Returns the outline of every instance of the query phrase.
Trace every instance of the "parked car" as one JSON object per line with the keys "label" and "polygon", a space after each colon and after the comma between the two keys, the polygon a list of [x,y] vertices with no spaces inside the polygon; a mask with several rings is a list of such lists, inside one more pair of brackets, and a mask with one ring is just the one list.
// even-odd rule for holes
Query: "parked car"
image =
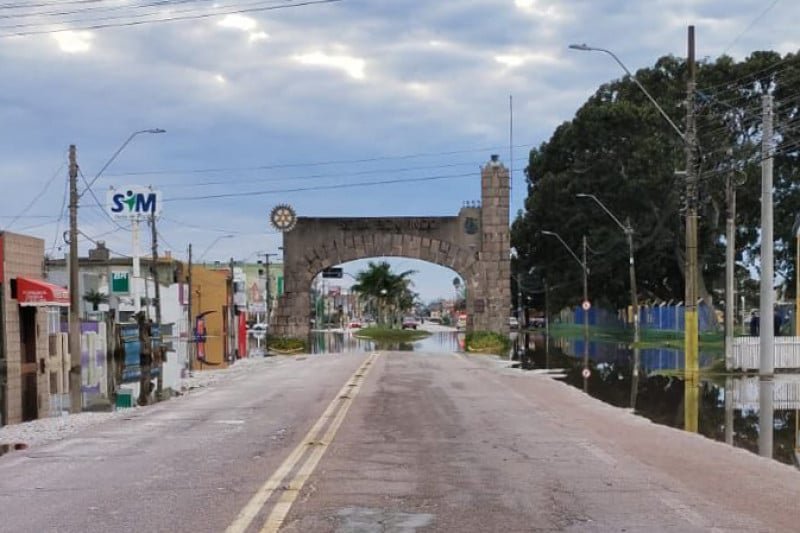
{"label": "parked car", "polygon": [[519,329],[519,322],[517,318],[513,316],[509,317],[509,325],[510,329]]}
{"label": "parked car", "polygon": [[362,325],[359,321],[355,320],[353,320],[348,324],[348,328],[351,329],[358,329],[362,327]]}
{"label": "parked car", "polygon": [[418,322],[416,318],[414,317],[408,316],[410,317],[404,317],[402,321],[402,329],[412,329],[416,330],[418,326]]}

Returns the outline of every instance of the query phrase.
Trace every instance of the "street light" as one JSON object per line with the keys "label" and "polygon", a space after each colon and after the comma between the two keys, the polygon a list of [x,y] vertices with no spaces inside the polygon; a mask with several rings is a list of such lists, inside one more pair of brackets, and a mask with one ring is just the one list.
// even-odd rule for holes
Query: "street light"
{"label": "street light", "polygon": [[[71,145],[69,151],[69,218],[70,222],[69,237],[69,276],[70,308],[68,317],[70,364],[69,380],[70,386],[70,412],[75,413],[82,411],[81,378],[80,314],[79,312],[80,298],[78,282],[79,277],[78,242],[78,204],[81,197],[88,191],[94,195],[90,187],[102,174],[117,157],[136,135],[143,133],[164,133],[164,129],[153,129],[134,132],[116,151],[82,192],[78,192],[77,180],[79,172],[77,161],[75,145]],[[139,267],[138,250],[134,245],[133,273],[134,277],[133,289],[135,308],[139,309],[138,285]],[[138,238],[138,227],[134,222],[134,238]]]}
{"label": "street light", "polygon": [[87,191],[91,188],[91,187],[103,173],[124,149],[135,137],[141,134],[158,134],[165,133],[166,130],[159,128],[155,128],[151,129],[148,129],[136,131],[130,134],[126,141],[121,145],[95,176],[87,185],[86,189],[79,194],[79,198]]}
{"label": "street light", "polygon": [[584,198],[589,198],[595,201],[614,221],[623,231],[627,238],[629,250],[629,270],[630,280],[631,300],[634,316],[634,344],[638,344],[640,340],[639,317],[639,311],[635,269],[633,239],[633,229],[628,219],[624,225],[594,194],[578,193],[575,197]]}
{"label": "street light", "polygon": [[685,234],[686,264],[685,273],[686,277],[685,296],[686,305],[685,314],[685,367],[695,375],[698,370],[698,355],[699,333],[697,311],[698,281],[697,254],[697,227],[698,221],[696,200],[697,196],[697,174],[695,170],[697,145],[696,126],[694,112],[695,64],[694,26],[688,26],[688,54],[687,63],[688,67],[686,133],[682,132],[644,87],[615,54],[607,49],[580,44],[569,45],[570,49],[582,51],[596,51],[605,53],[612,57],[629,76],[684,142],[686,155],[686,213]]}
{"label": "street light", "polygon": [[583,371],[584,387],[584,392],[588,391],[588,378],[589,374],[588,367],[588,309],[583,306],[589,303],[588,296],[588,275],[589,271],[587,267],[586,253],[587,247],[586,235],[584,235],[582,240],[583,248],[583,260],[582,262],[574,252],[561,237],[558,233],[545,230],[541,230],[542,234],[553,236],[557,238],[579,264],[583,271],[583,303],[582,307],[584,328],[584,367]]}
{"label": "street light", "polygon": [[675,123],[670,118],[667,114],[645,88],[623,63],[614,53],[607,49],[589,46],[585,44],[570,44],[569,48],[574,50],[585,51],[596,51],[605,53],[612,57],[631,78],[634,82],[661,114],[664,119],[665,119],[681,138],[682,140],[686,141],[685,135]]}
{"label": "street light", "polygon": [[218,242],[223,239],[232,238],[235,236],[231,234],[226,234],[228,235],[223,235],[216,238],[203,252],[198,258],[198,262],[201,262],[210,249]]}

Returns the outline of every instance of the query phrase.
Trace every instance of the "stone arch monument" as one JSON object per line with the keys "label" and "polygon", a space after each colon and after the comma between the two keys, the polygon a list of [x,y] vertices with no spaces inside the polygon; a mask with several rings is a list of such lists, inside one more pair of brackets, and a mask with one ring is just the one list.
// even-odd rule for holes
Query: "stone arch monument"
{"label": "stone arch monument", "polygon": [[422,260],[453,269],[465,280],[467,300],[467,331],[490,330],[507,334],[509,329],[508,319],[511,305],[510,288],[509,172],[495,155],[481,170],[481,204],[463,206],[455,217],[323,218],[298,217],[293,227],[284,233],[283,243],[284,265],[284,293],[279,299],[269,327],[275,336],[304,337],[310,333],[312,279],[324,269],[353,260],[384,256],[395,256]]}

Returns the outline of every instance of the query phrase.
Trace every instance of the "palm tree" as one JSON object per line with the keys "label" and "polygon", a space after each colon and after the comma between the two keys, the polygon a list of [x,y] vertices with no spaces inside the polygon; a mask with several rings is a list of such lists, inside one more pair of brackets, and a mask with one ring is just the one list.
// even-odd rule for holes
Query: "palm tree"
{"label": "palm tree", "polygon": [[396,274],[391,271],[391,265],[387,262],[383,261],[378,263],[369,262],[367,269],[359,272],[356,276],[356,284],[352,286],[352,290],[358,293],[363,297],[370,297],[377,303],[382,312],[378,313],[378,319],[379,323],[385,324],[387,310],[401,310],[409,308],[413,303],[413,296],[407,296],[412,294],[409,287],[413,284],[409,277],[417,271],[409,270]]}
{"label": "palm tree", "polygon": [[88,290],[83,296],[83,300],[93,305],[93,311],[97,311],[100,304],[103,303],[107,303],[109,300],[109,296],[96,290]]}

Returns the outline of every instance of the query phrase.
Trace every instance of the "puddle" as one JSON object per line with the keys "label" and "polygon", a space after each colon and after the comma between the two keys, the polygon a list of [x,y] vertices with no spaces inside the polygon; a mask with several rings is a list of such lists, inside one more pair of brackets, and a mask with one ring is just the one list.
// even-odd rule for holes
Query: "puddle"
{"label": "puddle", "polygon": [[418,351],[440,353],[448,353],[462,351],[464,338],[463,332],[453,331],[434,332],[426,338],[410,342],[378,342],[368,339],[363,339],[356,336],[357,331],[317,331],[312,333],[310,337],[310,352],[316,354],[356,352],[391,351]]}
{"label": "puddle", "polygon": [[[616,343],[590,342],[585,353],[582,340],[566,339],[549,339],[542,335],[522,334],[512,350],[512,367],[526,370],[559,369],[562,375],[559,379],[611,405],[630,409],[656,423],[699,433],[707,437],[736,446],[785,463],[800,467],[800,372],[776,374],[773,382],[768,383],[753,375],[717,375],[703,376],[693,385],[682,377],[683,352],[675,349],[642,349],[635,352],[627,346]],[[761,402],[768,403],[771,395],[772,405],[769,413],[761,420]],[[709,354],[701,354],[701,366],[710,366],[716,358]],[[765,436],[772,427],[772,443]],[[584,377],[584,367],[589,369],[589,378]]]}

